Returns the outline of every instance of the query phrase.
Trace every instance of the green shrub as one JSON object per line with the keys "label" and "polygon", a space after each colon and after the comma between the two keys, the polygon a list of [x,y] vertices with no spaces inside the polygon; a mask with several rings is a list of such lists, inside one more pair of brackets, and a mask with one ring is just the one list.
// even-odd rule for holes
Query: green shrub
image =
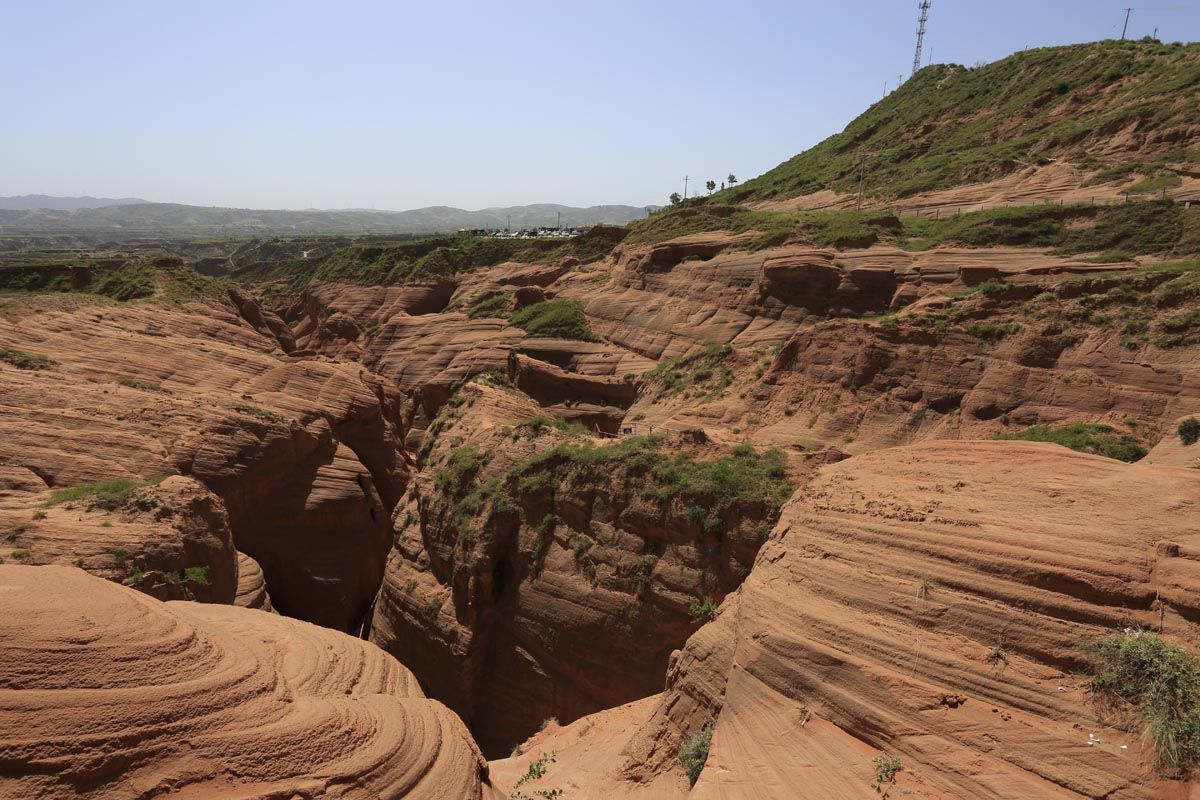
{"label": "green shrub", "polygon": [[1157,326],[1161,332],[1153,341],[1157,346],[1166,349],[1193,344],[1200,340],[1200,310],[1194,310],[1163,318],[1158,322]]}
{"label": "green shrub", "polygon": [[1174,305],[1191,296],[1195,291],[1195,284],[1188,277],[1182,276],[1171,280],[1159,286],[1154,293],[1155,302],[1161,307]]}
{"label": "green shrub", "polygon": [[480,384],[500,389],[511,394],[519,394],[513,385],[506,372],[498,369],[492,369],[478,374],[472,379]]}
{"label": "green shrub", "polygon": [[140,266],[102,271],[94,277],[88,287],[88,291],[122,301],[151,296],[155,289],[155,270],[148,266]]}
{"label": "green shrub", "polygon": [[964,328],[967,333],[975,337],[991,341],[995,341],[1019,330],[1019,326],[1012,324],[997,323],[990,321],[977,321],[966,324]]}
{"label": "green shrub", "polygon": [[709,752],[712,735],[712,730],[708,725],[682,742],[678,754],[678,759],[688,777],[690,785],[694,785],[698,779],[705,765]]}
{"label": "green shrub", "polygon": [[1147,449],[1131,434],[1115,432],[1111,426],[1093,423],[1081,423],[1054,428],[1044,425],[1037,425],[1018,432],[1000,434],[995,438],[1003,440],[1021,440],[1054,443],[1081,452],[1099,455],[1131,463],[1139,460],[1146,455]]}
{"label": "green shrub", "polygon": [[230,409],[268,422],[277,423],[281,423],[286,420],[283,416],[275,412],[244,402],[233,402],[225,405]]}
{"label": "green shrub", "polygon": [[871,219],[879,217],[879,211],[871,212],[809,212],[801,216],[800,228],[816,246],[840,249],[868,247],[879,239],[879,227],[871,224]]}
{"label": "green shrub", "polygon": [[872,787],[877,794],[882,794],[884,785],[895,783],[895,777],[902,769],[902,763],[899,758],[888,754],[884,754],[873,758],[872,763],[875,777],[875,781]]}
{"label": "green shrub", "polygon": [[458,496],[463,493],[468,484],[469,480],[483,463],[484,457],[477,449],[471,446],[462,446],[451,451],[443,465],[435,472],[435,486],[442,492],[452,496]]}
{"label": "green shrub", "polygon": [[[675,393],[688,387],[706,384],[706,397],[714,397],[720,395],[733,382],[734,374],[731,369],[721,365],[734,352],[729,344],[711,344],[705,348],[680,357],[662,359],[656,367],[643,375],[643,382],[648,383],[660,383],[669,393]],[[715,382],[711,382],[717,368],[721,368],[719,376]]]}
{"label": "green shrub", "polygon": [[1063,253],[1098,252],[1118,249],[1130,253],[1161,253],[1171,251],[1177,244],[1184,234],[1183,206],[1170,200],[1121,204],[1105,210],[1091,227],[1072,229],[1066,231],[1058,251]]}
{"label": "green shrub", "polygon": [[167,393],[165,389],[158,384],[133,378],[121,378],[117,381],[119,385],[143,391],[158,393]]}
{"label": "green shrub", "polygon": [[210,585],[209,573],[210,569],[208,566],[193,566],[185,568],[182,572],[182,579],[186,582],[194,583],[199,585],[206,586]]}
{"label": "green shrub", "polygon": [[473,297],[468,307],[467,316],[472,319],[485,317],[502,318],[509,316],[509,310],[514,292],[495,290],[482,292]]}
{"label": "green shrub", "polygon": [[431,621],[436,619],[444,603],[443,599],[439,597],[438,598],[434,598],[427,602],[423,608],[423,611],[427,619],[431,620]]}
{"label": "green shrub", "polygon": [[[547,773],[549,769],[549,765],[556,762],[556,753],[552,751],[548,754],[544,753],[530,764],[525,773],[517,780],[513,786],[514,789],[518,789],[528,782],[542,779]],[[543,723],[543,731],[544,729],[546,723]]]}
{"label": "green shrub", "polygon": [[543,416],[538,416],[523,421],[517,424],[516,431],[527,432],[535,434],[547,428],[551,428],[572,435],[584,435],[590,432],[583,425],[577,422]]}
{"label": "green shrub", "polygon": [[721,535],[724,531],[724,523],[713,511],[696,506],[691,506],[685,516],[688,522],[700,528],[701,532],[707,535]]}
{"label": "green shrub", "polygon": [[548,300],[528,306],[513,313],[508,320],[511,324],[524,330],[530,336],[551,337],[593,342],[600,340],[590,329],[580,303],[576,301],[560,300]]}
{"label": "green shrub", "polygon": [[1169,643],[1156,633],[1144,632],[1111,635],[1088,647],[1092,675],[1090,686],[1093,695],[1103,703],[1135,709],[1145,726],[1145,731],[1154,748],[1156,770],[1165,777],[1185,778],[1194,774],[1200,764],[1200,667],[1194,655],[1183,648]]}
{"label": "green shrub", "polygon": [[57,362],[44,355],[24,353],[20,351],[0,348],[0,360],[19,369],[28,370],[34,370],[47,369],[57,365]]}
{"label": "green shrub", "polygon": [[702,601],[693,602],[689,607],[689,612],[693,622],[708,622],[715,618],[717,609],[717,605],[711,597],[705,596]]}
{"label": "green shrub", "polygon": [[739,445],[729,456],[703,461],[696,460],[687,453],[667,454],[662,451],[663,438],[659,436],[626,437],[612,444],[563,442],[514,466],[509,473],[522,491],[534,491],[556,485],[570,475],[611,479],[611,468],[618,464],[640,475],[648,475],[650,479],[643,487],[644,493],[666,501],[691,498],[703,499],[709,512],[717,513],[739,501],[760,500],[777,509],[790,493],[793,485],[787,480],[784,454],[776,448],[760,454],[751,445]]}
{"label": "green shrub", "polygon": [[638,598],[642,598],[650,587],[659,558],[655,555],[649,554],[641,556],[631,575],[634,593]]}
{"label": "green shrub", "polygon": [[955,295],[956,298],[963,298],[978,294],[994,294],[1010,288],[1010,284],[995,278],[990,278]]}
{"label": "green shrub", "polygon": [[1194,417],[1188,417],[1180,422],[1177,428],[1177,433],[1183,445],[1189,446],[1200,440],[1200,420]]}

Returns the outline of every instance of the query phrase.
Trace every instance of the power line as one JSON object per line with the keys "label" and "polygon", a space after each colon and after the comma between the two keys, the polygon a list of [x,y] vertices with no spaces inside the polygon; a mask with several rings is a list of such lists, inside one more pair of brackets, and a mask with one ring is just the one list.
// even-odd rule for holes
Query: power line
{"label": "power line", "polygon": [[920,11],[915,53],[912,68],[912,75],[921,68],[921,58],[923,42],[926,30],[929,9],[931,4],[930,0],[922,0],[919,7]]}

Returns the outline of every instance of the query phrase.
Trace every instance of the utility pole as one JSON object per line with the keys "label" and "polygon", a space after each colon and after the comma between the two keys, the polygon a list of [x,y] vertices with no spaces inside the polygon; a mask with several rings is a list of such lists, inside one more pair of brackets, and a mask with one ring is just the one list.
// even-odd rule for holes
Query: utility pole
{"label": "utility pole", "polygon": [[1122,32],[1121,40],[1125,40],[1130,16],[1131,12],[1135,9],[1128,7],[1124,9],[1126,13],[1124,24]]}
{"label": "utility pole", "polygon": [[685,181],[684,192],[683,196],[685,200],[687,197],[688,186],[689,176],[685,175]]}
{"label": "utility pole", "polygon": [[925,35],[929,9],[931,4],[930,0],[922,0],[919,6],[920,13],[915,52],[912,68],[913,74],[920,69],[920,65],[923,43]]}
{"label": "utility pole", "polygon": [[507,217],[506,228],[506,232],[510,232],[511,230],[511,214],[508,214]]}
{"label": "utility pole", "polygon": [[561,231],[562,226],[561,225],[561,211],[559,211],[558,214],[558,220],[557,229]]}

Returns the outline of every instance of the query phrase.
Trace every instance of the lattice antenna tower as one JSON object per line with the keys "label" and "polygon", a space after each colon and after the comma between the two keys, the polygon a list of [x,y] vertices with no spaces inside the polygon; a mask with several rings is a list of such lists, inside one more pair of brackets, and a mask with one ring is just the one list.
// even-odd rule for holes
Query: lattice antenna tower
{"label": "lattice antenna tower", "polygon": [[921,58],[924,39],[925,35],[929,9],[931,4],[930,0],[922,0],[919,6],[920,12],[915,52],[912,69],[912,75],[921,68]]}

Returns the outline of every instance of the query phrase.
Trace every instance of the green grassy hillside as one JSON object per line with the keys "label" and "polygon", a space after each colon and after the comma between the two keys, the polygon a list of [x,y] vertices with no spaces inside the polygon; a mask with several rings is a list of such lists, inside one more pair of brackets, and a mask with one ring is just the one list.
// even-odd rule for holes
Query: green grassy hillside
{"label": "green grassy hillside", "polygon": [[1141,255],[1188,257],[1200,254],[1200,209],[1167,199],[1138,201],[1107,206],[1078,206],[1036,205],[991,209],[937,219],[908,216],[898,218],[885,211],[777,211],[708,203],[661,211],[646,220],[632,223],[628,242],[635,244],[657,243],[683,235],[709,231],[756,232],[758,236],[746,240],[742,247],[754,249],[780,244],[791,237],[801,237],[820,247],[850,249],[887,241],[910,251],[922,251],[943,243],[976,247],[1023,246],[1051,248],[1063,255],[1091,253],[1100,261],[1118,261]]}
{"label": "green grassy hillside", "polygon": [[[860,153],[867,152],[867,193],[875,198],[900,198],[933,189],[997,178],[1033,164],[1059,158],[1098,172],[1097,180],[1119,179],[1138,173],[1149,177],[1149,190],[1171,185],[1177,178],[1161,168],[1173,162],[1200,162],[1200,147],[1195,128],[1200,119],[1200,44],[1163,44],[1152,41],[1106,41],[1097,43],[1029,50],[975,69],[952,65],[931,65],[851,122],[845,130],[755,179],[714,195],[713,201],[726,204],[792,197],[826,189],[853,192],[858,190]],[[1118,135],[1122,135],[1122,151],[1101,152]]]}

